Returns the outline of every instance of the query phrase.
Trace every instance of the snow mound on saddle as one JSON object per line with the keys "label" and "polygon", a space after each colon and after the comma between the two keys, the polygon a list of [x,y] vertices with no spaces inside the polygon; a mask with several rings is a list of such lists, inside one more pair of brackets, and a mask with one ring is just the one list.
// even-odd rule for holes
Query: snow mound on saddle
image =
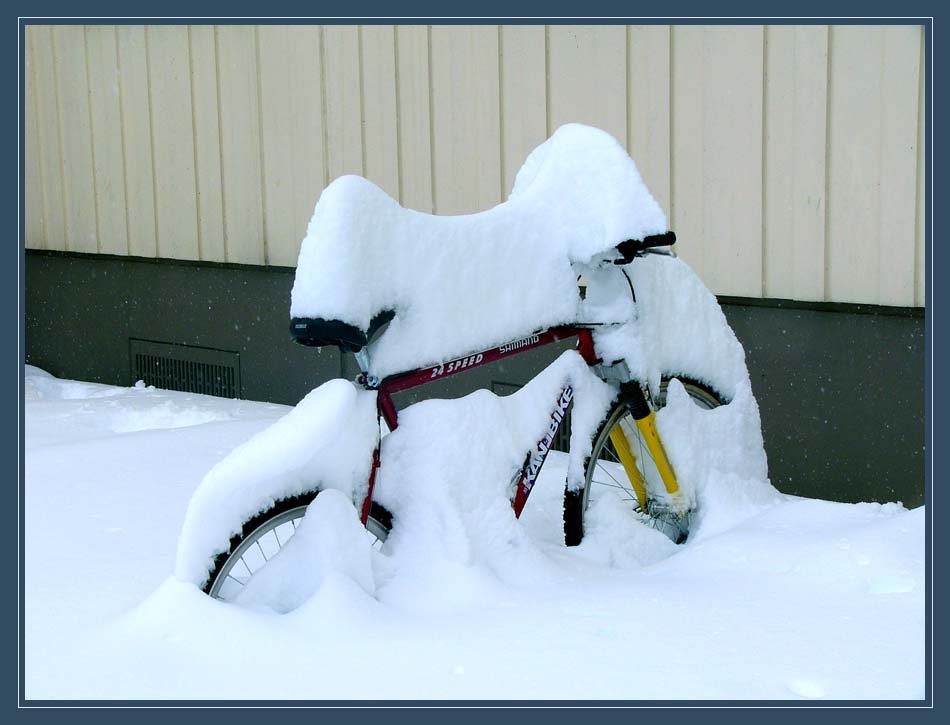
{"label": "snow mound on saddle", "polygon": [[573,263],[584,264],[622,241],[667,231],[665,215],[644,184],[635,165],[622,146],[609,134],[591,127],[569,123],[531,153],[518,175],[510,200],[481,213],[459,216],[434,216],[404,208],[368,180],[354,176],[339,177],[322,192],[301,247],[291,302],[291,316],[340,320],[366,330],[372,318],[381,311],[394,310],[397,316],[370,349],[373,372],[381,376],[440,362],[522,336],[546,326],[575,322],[581,310]]}

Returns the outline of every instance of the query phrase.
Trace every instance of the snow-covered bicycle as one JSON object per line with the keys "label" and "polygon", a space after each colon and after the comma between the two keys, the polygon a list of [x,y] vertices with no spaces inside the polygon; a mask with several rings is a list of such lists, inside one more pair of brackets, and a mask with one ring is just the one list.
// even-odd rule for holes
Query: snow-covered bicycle
{"label": "snow-covered bicycle", "polygon": [[[324,455],[368,459],[350,469],[310,470],[310,464],[286,464],[270,479],[249,475],[239,458],[231,469],[213,470],[191,504],[179,548],[178,577],[192,580],[213,598],[233,601],[291,539],[311,503],[327,488],[348,489],[369,536],[381,547],[398,521],[373,496],[385,464],[380,442],[400,424],[394,394],[533,351],[559,341],[576,338],[576,352],[606,396],[571,437],[571,460],[563,497],[563,538],[568,547],[582,542],[587,516],[601,497],[617,496],[634,516],[679,543],[687,537],[696,496],[678,477],[656,425],[656,412],[664,406],[674,377],[697,408],[709,411],[730,401],[748,378],[742,352],[711,295],[670,250],[676,238],[625,151],[611,137],[593,128],[572,125],[563,127],[527,159],[508,202],[486,212],[465,217],[437,217],[404,209],[365,179],[343,176],[324,190],[302,247],[292,298],[291,333],[298,343],[317,348],[333,346],[356,357],[361,373],[355,384],[359,397],[342,404],[348,409],[361,404],[353,437],[366,442],[354,454],[341,437]],[[513,514],[519,518],[570,409],[577,411],[582,396],[577,384],[565,379],[545,416],[543,434],[512,473],[509,488]],[[334,480],[364,475],[363,485]],[[575,179],[586,178],[590,188],[579,190]],[[716,339],[706,336],[707,327],[718,330]]]}
{"label": "snow-covered bicycle", "polygon": [[[291,328],[295,341],[311,347],[334,346],[354,354],[362,370],[356,384],[377,394],[378,419],[388,433],[398,428],[398,411],[392,397],[396,394],[570,338],[577,338],[577,350],[596,375],[616,388],[616,399],[596,435],[588,457],[583,487],[564,489],[564,536],[567,546],[579,544],[584,533],[584,518],[593,500],[602,495],[617,495],[627,500],[631,509],[646,523],[661,530],[678,544],[687,537],[690,511],[655,425],[655,410],[663,405],[670,377],[663,376],[657,397],[650,397],[621,359],[607,363],[596,354],[590,326],[567,326],[539,330],[531,335],[442,363],[390,376],[381,381],[372,374],[367,345],[394,316],[389,313],[378,316],[365,332],[345,323],[320,319],[293,318]],[[232,600],[253,576],[289,541],[310,504],[321,491],[317,489],[281,500],[243,524],[241,532],[233,537],[227,550],[218,554],[203,590],[214,598]],[[572,403],[575,391],[569,383],[562,389],[551,412],[549,427],[533,449],[526,452],[523,466],[514,477],[513,511],[519,518]],[[381,461],[378,444],[374,450],[366,492],[360,507],[362,522],[375,541],[385,541],[394,522],[390,513],[372,498]],[[626,240],[617,246],[616,264],[629,264],[636,258],[650,253],[669,254],[658,249],[674,244],[675,236],[672,232],[637,240]],[[719,394],[699,381],[679,379],[697,406],[710,410],[724,403]]]}

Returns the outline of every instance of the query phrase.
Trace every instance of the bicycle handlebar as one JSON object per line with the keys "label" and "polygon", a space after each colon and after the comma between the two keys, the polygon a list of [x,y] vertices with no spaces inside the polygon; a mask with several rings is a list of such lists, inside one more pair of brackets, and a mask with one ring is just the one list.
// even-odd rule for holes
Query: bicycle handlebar
{"label": "bicycle handlebar", "polygon": [[640,255],[647,249],[656,247],[669,246],[675,243],[676,239],[676,235],[673,231],[669,231],[661,234],[646,236],[642,240],[630,239],[622,242],[616,246],[617,251],[622,255],[621,259],[615,260],[614,263],[618,265],[622,265],[630,263],[635,257]]}

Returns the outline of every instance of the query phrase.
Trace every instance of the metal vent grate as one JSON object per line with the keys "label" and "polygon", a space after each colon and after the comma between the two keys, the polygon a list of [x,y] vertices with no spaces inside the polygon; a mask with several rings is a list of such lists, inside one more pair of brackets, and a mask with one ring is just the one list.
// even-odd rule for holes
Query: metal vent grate
{"label": "metal vent grate", "polygon": [[130,339],[130,354],[133,380],[141,380],[158,388],[230,398],[240,397],[241,389],[239,353],[200,347],[134,339]]}

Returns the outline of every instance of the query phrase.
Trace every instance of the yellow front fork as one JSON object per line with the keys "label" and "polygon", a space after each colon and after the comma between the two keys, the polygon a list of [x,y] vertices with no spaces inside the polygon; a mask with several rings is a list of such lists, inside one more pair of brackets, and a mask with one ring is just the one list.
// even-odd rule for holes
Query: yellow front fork
{"label": "yellow front fork", "polygon": [[[672,508],[679,513],[685,513],[685,506],[674,471],[666,454],[655,425],[655,413],[651,410],[644,418],[634,419],[651,455],[672,503]],[[636,457],[619,422],[609,434],[642,510],[646,512],[647,500],[646,482],[636,464]]]}
{"label": "yellow front fork", "polygon": [[647,497],[645,482],[636,464],[636,457],[632,450],[619,422],[610,432],[609,436],[636,496],[642,511],[646,511]]}

